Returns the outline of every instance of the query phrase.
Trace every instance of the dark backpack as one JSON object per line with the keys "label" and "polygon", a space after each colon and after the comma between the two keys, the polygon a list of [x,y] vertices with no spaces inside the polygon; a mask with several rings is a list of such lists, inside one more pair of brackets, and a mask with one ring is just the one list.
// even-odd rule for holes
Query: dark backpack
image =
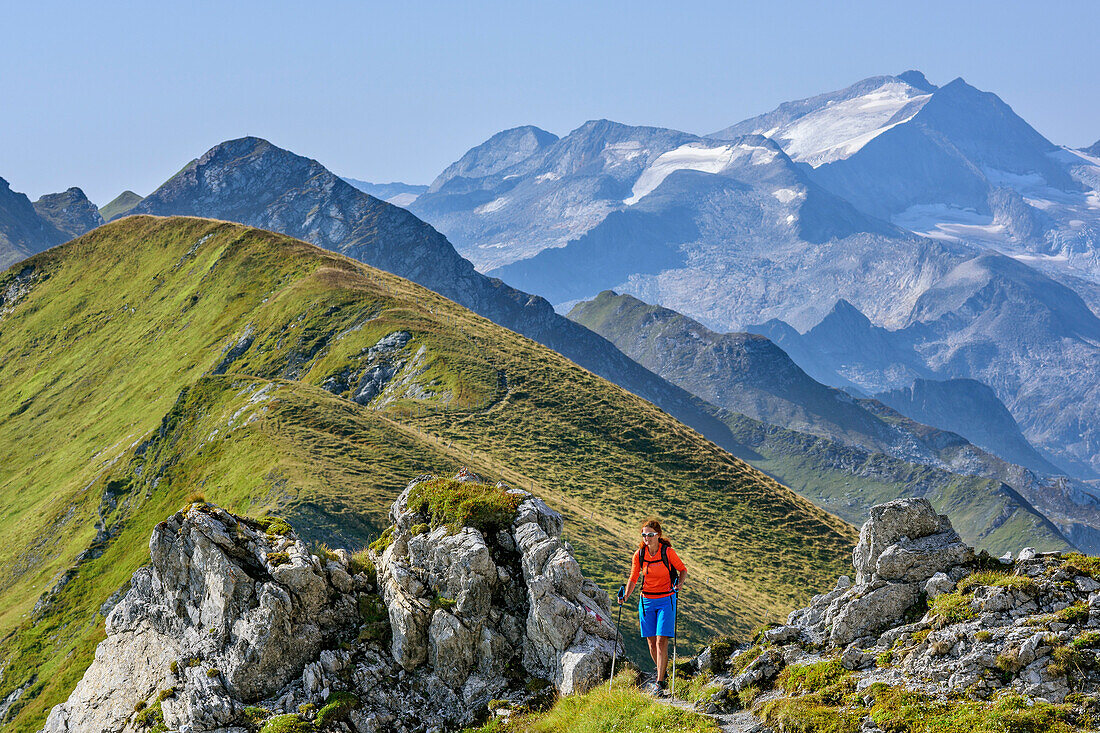
{"label": "dark backpack", "polygon": [[678,570],[670,564],[668,557],[668,548],[672,545],[669,541],[662,538],[659,542],[660,546],[660,556],[659,560],[646,560],[646,548],[643,547],[638,550],[638,557],[642,571],[642,575],[640,585],[644,589],[644,582],[647,569],[647,563],[658,562],[662,562],[668,570],[671,586],[675,587],[678,577]]}

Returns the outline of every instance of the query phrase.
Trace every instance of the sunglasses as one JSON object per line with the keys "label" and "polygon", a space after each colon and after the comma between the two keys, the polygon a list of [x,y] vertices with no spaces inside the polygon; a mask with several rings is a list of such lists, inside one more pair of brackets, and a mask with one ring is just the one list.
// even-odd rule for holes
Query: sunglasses
{"label": "sunglasses", "polygon": [[655,537],[657,536],[657,533],[649,532],[642,532],[641,535],[646,538]]}

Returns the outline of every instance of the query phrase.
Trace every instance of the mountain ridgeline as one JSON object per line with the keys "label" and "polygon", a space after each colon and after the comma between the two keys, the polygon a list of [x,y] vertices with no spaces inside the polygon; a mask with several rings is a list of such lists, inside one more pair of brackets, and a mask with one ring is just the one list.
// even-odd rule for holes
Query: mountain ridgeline
{"label": "mountain ridgeline", "polygon": [[0,629],[5,730],[35,731],[51,707],[69,697],[103,635],[103,618],[125,593],[130,574],[148,561],[148,539],[155,525],[198,496],[241,514],[284,516],[309,540],[358,549],[387,527],[387,509],[410,475],[454,473],[462,466],[540,496],[568,519],[567,539],[587,574],[607,590],[619,586],[642,518],[654,514],[664,517],[695,580],[696,598],[679,628],[687,645],[721,632],[745,633],[769,614],[785,613],[822,588],[841,570],[855,541],[855,530],[693,432],[656,407],[543,347],[412,282],[282,235],[221,221],[131,216],[29,259],[0,275],[0,441],[8,457],[0,466]]}

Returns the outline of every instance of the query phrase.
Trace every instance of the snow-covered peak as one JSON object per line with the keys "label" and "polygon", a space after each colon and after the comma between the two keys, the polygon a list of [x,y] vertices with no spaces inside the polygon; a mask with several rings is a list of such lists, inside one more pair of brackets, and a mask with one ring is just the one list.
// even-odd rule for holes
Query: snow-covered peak
{"label": "snow-covered peak", "polygon": [[741,134],[759,134],[774,139],[794,161],[807,163],[814,167],[850,156],[883,132],[912,118],[930,98],[935,89],[919,71],[909,71],[898,77],[885,76],[866,79],[846,89],[784,104],[772,112],[740,123],[710,136],[721,139],[730,139]]}

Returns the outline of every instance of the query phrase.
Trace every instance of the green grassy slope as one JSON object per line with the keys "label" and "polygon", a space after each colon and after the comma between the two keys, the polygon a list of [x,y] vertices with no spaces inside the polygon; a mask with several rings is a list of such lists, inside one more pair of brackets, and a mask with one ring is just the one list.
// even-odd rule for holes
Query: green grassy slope
{"label": "green grassy slope", "polygon": [[[1072,548],[1057,527],[1006,482],[1028,477],[1026,472],[976,448],[957,435],[917,423],[872,400],[854,400],[811,379],[773,344],[762,337],[740,334],[718,334],[674,311],[606,291],[593,300],[578,304],[568,316],[610,340],[627,355],[671,382],[727,410],[723,419],[746,450],[742,457],[825,509],[859,526],[871,505],[903,496],[925,495],[942,513],[947,513],[965,541],[998,555],[1030,546],[1052,551]],[[911,461],[892,457],[887,451],[900,446],[902,457],[918,456]],[[957,463],[966,475],[946,470]]]}
{"label": "green grassy slope", "polygon": [[[0,294],[30,265],[29,289],[14,302],[0,302],[0,561],[0,699],[23,689],[5,729],[33,731],[80,678],[103,631],[102,605],[147,558],[149,531],[194,492],[238,512],[284,514],[308,537],[357,549],[384,527],[388,505],[409,479],[423,472],[447,473],[463,466],[536,492],[567,517],[566,532],[588,574],[614,593],[628,564],[640,520],[653,513],[664,519],[695,580],[682,601],[686,640],[741,631],[804,602],[848,568],[855,530],[707,441],[650,404],[587,372],[557,354],[410,282],[289,238],[226,222],[130,216],[0,274]],[[399,330],[411,335],[401,355],[408,362],[379,397],[365,406],[321,388],[336,376],[363,369],[379,339]]]}

